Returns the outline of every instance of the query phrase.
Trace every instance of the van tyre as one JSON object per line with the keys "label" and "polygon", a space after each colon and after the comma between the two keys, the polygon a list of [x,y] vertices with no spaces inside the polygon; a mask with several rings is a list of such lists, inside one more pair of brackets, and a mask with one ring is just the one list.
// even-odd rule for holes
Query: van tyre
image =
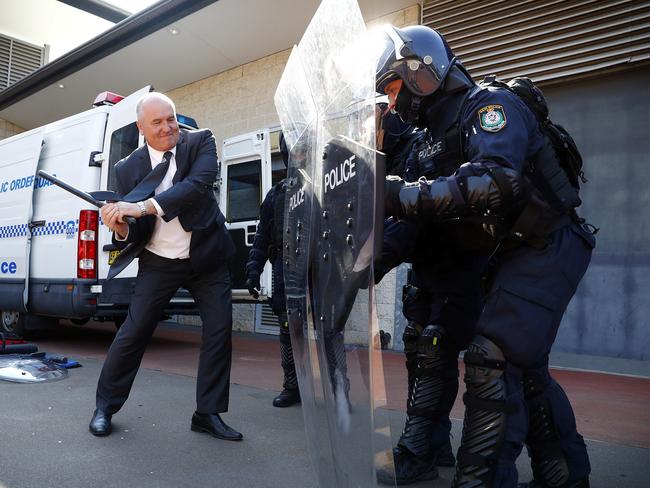
{"label": "van tyre", "polygon": [[4,333],[12,333],[22,337],[24,333],[25,329],[25,324],[24,315],[18,312],[1,310],[0,319],[0,331]]}

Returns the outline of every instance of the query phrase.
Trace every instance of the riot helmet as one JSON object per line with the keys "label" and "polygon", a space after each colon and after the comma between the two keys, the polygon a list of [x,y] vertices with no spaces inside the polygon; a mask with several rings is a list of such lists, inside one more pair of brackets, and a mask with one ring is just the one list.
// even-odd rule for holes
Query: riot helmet
{"label": "riot helmet", "polygon": [[279,136],[279,150],[281,154],[283,162],[284,162],[285,168],[288,168],[289,154],[289,153],[285,139],[284,134],[281,130]]}
{"label": "riot helmet", "polygon": [[402,86],[397,97],[395,108],[405,123],[413,123],[417,118],[422,98],[429,96],[436,92],[443,83],[449,71],[455,60],[453,53],[444,38],[436,31],[428,27],[418,25],[400,29],[389,25],[384,32],[384,48],[378,62],[376,74],[376,91],[383,94],[390,83],[397,80],[402,80]]}

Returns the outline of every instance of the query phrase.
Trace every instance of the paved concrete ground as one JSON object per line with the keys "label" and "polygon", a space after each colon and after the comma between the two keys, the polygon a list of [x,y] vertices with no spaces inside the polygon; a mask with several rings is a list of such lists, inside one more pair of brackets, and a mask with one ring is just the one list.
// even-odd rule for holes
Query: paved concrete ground
{"label": "paved concrete ground", "polygon": [[[312,487],[316,484],[307,453],[300,407],[274,409],[269,404],[282,380],[276,338],[242,335],[235,336],[230,410],[223,418],[246,435],[243,442],[235,443],[218,440],[189,431],[190,416],[193,410],[198,331],[192,328],[160,327],[147,353],[130,399],[114,420],[115,433],[107,438],[95,438],[88,433],[87,426],[94,404],[94,391],[102,359],[113,334],[108,325],[94,325],[89,327],[70,327],[37,341],[40,350],[68,355],[82,363],[84,367],[71,370],[67,380],[43,384],[19,384],[0,382],[0,488],[64,487],[68,488],[101,487]],[[560,370],[555,373],[575,404],[580,428],[585,433],[593,467],[592,488],[649,487],[646,470],[650,463],[650,380],[637,377]],[[403,360],[399,354],[387,353],[384,358],[390,402],[392,430],[398,434],[403,421]],[[441,469],[441,479],[413,487],[449,487],[452,469]],[[462,426],[460,405],[455,405],[452,444],[457,447]],[[519,460],[521,479],[528,479],[530,474],[525,454]],[[564,367],[571,366],[572,358],[558,358]],[[630,373],[634,365],[624,365],[619,373]]]}

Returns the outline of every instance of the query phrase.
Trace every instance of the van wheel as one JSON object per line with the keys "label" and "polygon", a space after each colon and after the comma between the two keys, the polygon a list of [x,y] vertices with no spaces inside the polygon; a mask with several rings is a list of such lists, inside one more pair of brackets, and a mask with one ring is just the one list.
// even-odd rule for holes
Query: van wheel
{"label": "van wheel", "polygon": [[113,319],[116,330],[119,330],[123,324],[126,319],[126,318],[125,314],[124,316],[115,316],[114,319]]}
{"label": "van wheel", "polygon": [[6,311],[2,310],[0,318],[0,330],[4,333],[12,333],[22,337],[24,331],[24,327],[25,323],[24,318],[19,312],[10,311]]}

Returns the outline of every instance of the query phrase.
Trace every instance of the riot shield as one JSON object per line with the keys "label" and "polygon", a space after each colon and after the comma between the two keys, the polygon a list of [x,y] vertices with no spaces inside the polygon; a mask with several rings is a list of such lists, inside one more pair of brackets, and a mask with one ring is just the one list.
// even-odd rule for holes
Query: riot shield
{"label": "riot shield", "polygon": [[[310,454],[321,486],[376,486],[375,463],[376,454],[390,452],[390,436],[385,408],[386,398],[381,361],[379,334],[374,305],[372,265],[376,244],[381,242],[381,197],[379,189],[383,187],[383,168],[375,150],[375,97],[374,78],[377,58],[369,47],[365,25],[355,0],[324,0],[290,57],[275,95],[275,103],[290,152],[285,212],[284,272],[290,330]],[[377,182],[377,173],[382,178],[381,186]]]}
{"label": "riot shield", "polygon": [[0,380],[21,383],[37,383],[65,379],[68,375],[68,371],[51,360],[43,357],[38,357],[27,355],[4,355],[0,357]]}

